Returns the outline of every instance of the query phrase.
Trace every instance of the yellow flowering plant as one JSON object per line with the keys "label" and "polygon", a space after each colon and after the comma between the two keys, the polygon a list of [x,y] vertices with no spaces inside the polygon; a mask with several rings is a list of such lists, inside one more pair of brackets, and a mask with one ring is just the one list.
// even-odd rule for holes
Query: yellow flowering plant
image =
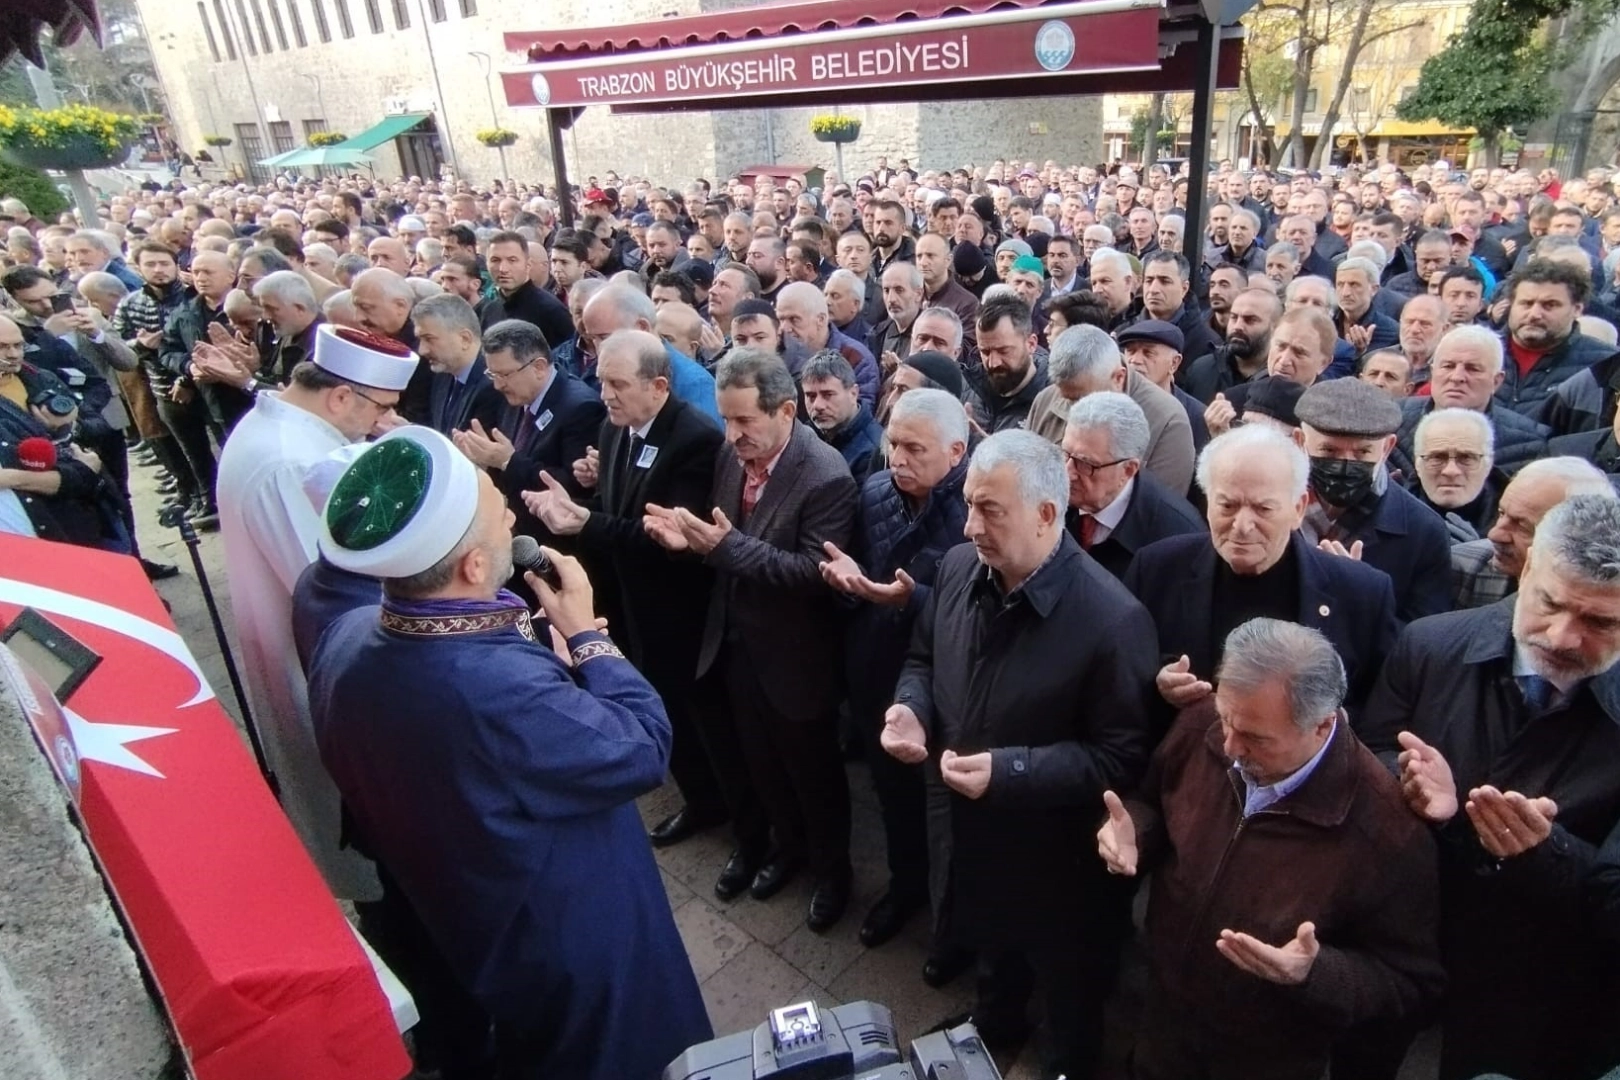
{"label": "yellow flowering plant", "polygon": [[510,146],[516,143],[520,137],[517,132],[507,129],[497,127],[476,132],[475,137],[481,144],[491,148]]}
{"label": "yellow flowering plant", "polygon": [[852,116],[823,114],[813,117],[810,124],[812,135],[819,139],[831,141],[853,140],[859,135],[862,125],[861,119]]}
{"label": "yellow flowering plant", "polygon": [[62,148],[88,141],[96,144],[110,155],[120,153],[141,133],[142,125],[136,117],[87,105],[74,104],[53,109],[17,108],[0,105],[0,146],[19,148]]}
{"label": "yellow flowering plant", "polygon": [[347,140],[348,136],[342,132],[322,131],[311,133],[307,138],[307,145],[314,148],[326,147],[336,145]]}

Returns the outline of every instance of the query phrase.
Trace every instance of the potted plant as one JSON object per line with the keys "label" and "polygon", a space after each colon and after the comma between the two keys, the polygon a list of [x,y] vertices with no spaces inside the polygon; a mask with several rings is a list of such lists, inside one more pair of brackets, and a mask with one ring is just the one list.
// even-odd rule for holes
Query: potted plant
{"label": "potted plant", "polygon": [[825,143],[842,144],[852,143],[858,139],[862,124],[859,118],[840,115],[821,115],[812,118],[810,127],[813,137],[817,140]]}
{"label": "potted plant", "polygon": [[138,118],[141,124],[151,127],[161,125],[165,123],[165,118],[163,114],[159,113],[143,113]]}
{"label": "potted plant", "polygon": [[70,105],[53,109],[0,107],[0,157],[14,164],[67,171],[108,167],[122,162],[143,127],[135,117],[84,105]]}
{"label": "potted plant", "polygon": [[307,145],[313,148],[333,146],[346,141],[349,136],[340,132],[323,131],[311,133],[307,138]]}
{"label": "potted plant", "polygon": [[229,136],[211,134],[205,136],[204,142],[207,146],[219,148],[223,148],[231,146],[234,140]]}
{"label": "potted plant", "polygon": [[519,133],[502,127],[477,131],[475,138],[486,147],[501,148],[513,145],[519,140]]}

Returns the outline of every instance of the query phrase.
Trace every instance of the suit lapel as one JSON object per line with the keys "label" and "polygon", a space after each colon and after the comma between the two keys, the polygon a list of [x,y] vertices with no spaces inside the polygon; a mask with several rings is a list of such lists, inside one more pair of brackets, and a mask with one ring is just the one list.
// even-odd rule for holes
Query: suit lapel
{"label": "suit lapel", "polygon": [[[634,505],[640,501],[642,493],[652,473],[668,461],[668,445],[678,406],[678,399],[671,395],[650,426],[642,445],[644,455],[648,447],[655,450],[654,460],[645,468],[638,468],[635,462],[625,461],[624,503]],[[630,445],[628,431],[623,433],[624,453],[628,456]]]}
{"label": "suit lapel", "polygon": [[1296,531],[1291,542],[1297,545],[1296,554],[1299,563],[1300,583],[1300,595],[1299,624],[1325,632],[1333,617],[1333,598],[1326,590],[1319,564],[1314,557],[1316,551],[1309,547]]}

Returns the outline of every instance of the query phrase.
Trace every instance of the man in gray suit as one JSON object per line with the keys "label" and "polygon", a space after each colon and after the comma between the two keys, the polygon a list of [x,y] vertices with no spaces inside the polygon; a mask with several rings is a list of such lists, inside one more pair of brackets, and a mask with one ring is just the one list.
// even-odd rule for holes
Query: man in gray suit
{"label": "man in gray suit", "polygon": [[[818,932],[832,927],[847,906],[851,881],[849,792],[837,744],[837,707],[843,695],[841,609],[818,571],[827,544],[848,545],[856,507],[856,486],[840,454],[796,420],[797,388],[783,361],[772,352],[742,347],[727,354],[715,368],[717,398],[732,453],[722,453],[716,469],[710,521],[688,511],[648,505],[643,525],[654,540],[673,551],[692,551],[717,571],[698,663],[699,682],[728,708],[701,708],[700,725],[737,830],[738,845],[715,887],[719,897],[730,900],[747,888],[756,899],[767,900],[807,865],[816,881],[806,925]],[[776,849],[767,850],[768,835],[774,834]]]}

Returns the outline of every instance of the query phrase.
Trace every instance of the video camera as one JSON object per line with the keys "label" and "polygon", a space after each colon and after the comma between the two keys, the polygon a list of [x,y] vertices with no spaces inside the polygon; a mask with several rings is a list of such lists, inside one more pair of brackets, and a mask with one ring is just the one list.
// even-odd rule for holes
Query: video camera
{"label": "video camera", "polygon": [[821,1011],[812,1000],[775,1009],[759,1027],[702,1043],[687,1050],[664,1070],[662,1080],[887,1080],[1001,1080],[1001,1076],[972,1024],[922,1036],[911,1044],[909,1061],[903,1052],[888,1008],[865,1000]]}

